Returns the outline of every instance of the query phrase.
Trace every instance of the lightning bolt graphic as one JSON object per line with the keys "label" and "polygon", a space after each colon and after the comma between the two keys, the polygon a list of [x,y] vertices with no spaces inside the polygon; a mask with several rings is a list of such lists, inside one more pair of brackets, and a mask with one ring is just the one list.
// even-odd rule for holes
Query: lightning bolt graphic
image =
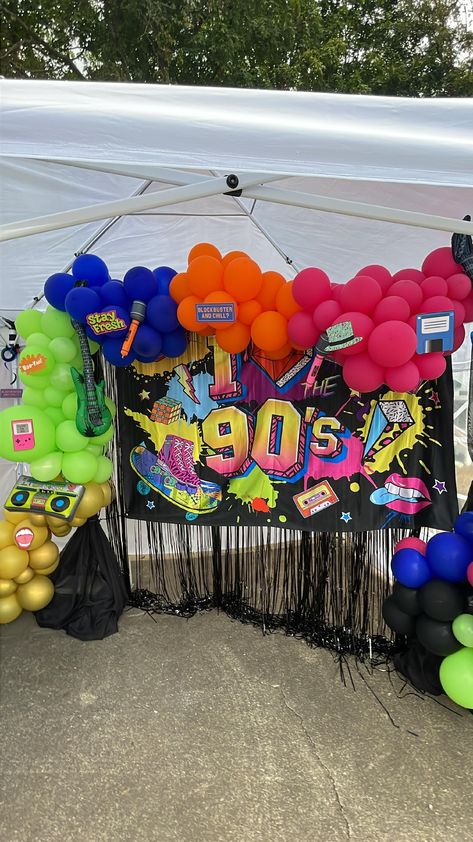
{"label": "lightning bolt graphic", "polygon": [[179,384],[181,385],[184,392],[195,404],[200,404],[200,402],[196,395],[191,376],[187,365],[182,364],[175,367],[174,371],[177,376]]}

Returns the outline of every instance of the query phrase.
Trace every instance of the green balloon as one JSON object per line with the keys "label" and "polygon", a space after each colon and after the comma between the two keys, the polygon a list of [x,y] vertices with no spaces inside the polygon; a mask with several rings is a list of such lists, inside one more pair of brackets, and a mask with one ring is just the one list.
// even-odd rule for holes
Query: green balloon
{"label": "green balloon", "polygon": [[48,405],[44,395],[43,391],[26,386],[23,391],[22,400],[24,405],[29,406],[34,406],[38,407],[42,409],[46,409]]}
{"label": "green balloon", "polygon": [[451,699],[459,705],[466,708],[473,708],[473,648],[466,647],[446,657],[442,662],[440,666],[440,679],[443,690]]}
{"label": "green balloon", "polygon": [[66,397],[66,391],[56,388],[50,385],[45,389],[44,395],[47,402],[48,406],[52,407],[61,408],[65,397]]}
{"label": "green balloon", "polygon": [[44,411],[47,416],[51,419],[56,427],[60,424],[66,420],[62,411],[61,408],[48,406]]}
{"label": "green balloon", "polygon": [[90,439],[81,435],[77,429],[74,421],[70,420],[65,420],[56,428],[56,439],[57,449],[61,451],[75,453],[84,450],[90,443]]}
{"label": "green balloon", "polygon": [[83,362],[81,354],[79,353],[74,358],[71,362],[70,365],[75,368],[82,373],[83,369]]}
{"label": "green balloon", "polygon": [[88,342],[90,353],[93,355],[98,351],[100,347],[99,343],[96,342],[88,338]]}
{"label": "green balloon", "polygon": [[[0,456],[10,461],[17,462],[17,461],[30,462],[41,458],[55,449],[55,427],[51,420],[40,407],[20,405],[9,407],[0,412]],[[12,421],[25,422],[31,422],[32,432],[18,430],[13,433]],[[27,435],[28,439],[22,439],[17,444],[16,439],[23,435]],[[22,448],[18,451],[14,446]],[[26,443],[27,449],[23,448]]]}
{"label": "green balloon", "polygon": [[38,481],[50,481],[55,479],[61,472],[61,466],[63,455],[62,453],[56,451],[48,454],[40,459],[31,462],[30,467],[31,476]]}
{"label": "green balloon", "polygon": [[63,337],[72,338],[75,334],[75,330],[67,313],[59,311],[49,305],[42,316],[41,327],[34,329],[41,330],[52,339],[59,337]]}
{"label": "green balloon", "polygon": [[467,614],[461,614],[456,617],[452,624],[452,631],[456,639],[465,647],[473,647],[473,615]]}
{"label": "green balloon", "polygon": [[56,337],[50,341],[50,347],[58,363],[70,363],[75,358],[77,351],[75,344],[71,339],[64,337]]}
{"label": "green balloon", "polygon": [[28,343],[20,354],[19,361],[19,369],[23,376],[23,382],[27,385],[38,376],[42,377],[49,376],[56,365],[56,360],[50,348],[39,345],[35,345]]}
{"label": "green balloon", "polygon": [[62,406],[62,410],[66,419],[73,420],[76,418],[78,401],[76,392],[74,392],[67,394],[63,401]]}
{"label": "green balloon", "polygon": [[114,431],[113,423],[106,432],[98,436],[94,436],[90,442],[99,445],[105,445],[113,439]]}
{"label": "green balloon", "polygon": [[103,455],[97,457],[97,469],[95,475],[94,473],[93,481],[100,484],[105,482],[111,478],[113,471],[113,464],[109,458]]}
{"label": "green balloon", "polygon": [[49,376],[43,376],[39,374],[32,376],[28,374],[24,374],[19,368],[18,373],[20,381],[25,385],[37,390],[46,390],[46,388],[50,386],[50,380]]}
{"label": "green balloon", "polygon": [[24,338],[27,339],[31,333],[42,332],[42,313],[35,309],[28,309],[18,315],[15,320],[16,331]]}
{"label": "green balloon", "polygon": [[62,475],[70,482],[78,484],[84,484],[91,481],[97,472],[97,457],[86,450],[79,452],[65,453],[62,460]]}
{"label": "green balloon", "polygon": [[71,368],[69,364],[65,363],[57,363],[50,375],[51,386],[65,392],[73,390],[74,386],[71,374]]}
{"label": "green balloon", "polygon": [[38,345],[42,347],[49,347],[50,341],[49,337],[47,337],[44,333],[40,332],[34,332],[28,336],[28,344],[34,345]]}
{"label": "green balloon", "polygon": [[92,453],[96,456],[100,456],[103,455],[103,447],[99,445],[91,444],[89,444],[87,448],[86,448],[88,452]]}

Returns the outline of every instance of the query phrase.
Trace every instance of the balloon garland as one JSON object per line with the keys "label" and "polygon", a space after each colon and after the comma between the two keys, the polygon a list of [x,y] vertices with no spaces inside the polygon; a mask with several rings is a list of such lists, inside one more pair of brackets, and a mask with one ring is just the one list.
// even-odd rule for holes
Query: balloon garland
{"label": "balloon garland", "polygon": [[444,532],[434,535],[427,543],[417,538],[405,538],[397,544],[391,563],[391,567],[395,582],[392,594],[383,603],[383,616],[386,623],[392,630],[419,642],[427,651],[443,658],[439,671],[440,683],[445,693],[460,706],[473,709],[473,512],[465,512],[456,519],[453,533]]}

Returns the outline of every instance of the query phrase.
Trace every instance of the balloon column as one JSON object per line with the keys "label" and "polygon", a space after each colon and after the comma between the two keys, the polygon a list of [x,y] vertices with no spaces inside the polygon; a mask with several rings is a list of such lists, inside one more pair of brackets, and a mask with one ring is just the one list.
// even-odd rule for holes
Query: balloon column
{"label": "balloon column", "polygon": [[393,631],[417,640],[428,651],[443,658],[440,667],[440,681],[444,691],[453,701],[466,708],[473,708],[473,512],[465,512],[457,518],[454,533],[445,532],[437,534],[426,543],[417,538],[407,538],[398,543],[391,565],[395,581],[393,592],[385,601],[383,607],[383,616],[387,624]]}

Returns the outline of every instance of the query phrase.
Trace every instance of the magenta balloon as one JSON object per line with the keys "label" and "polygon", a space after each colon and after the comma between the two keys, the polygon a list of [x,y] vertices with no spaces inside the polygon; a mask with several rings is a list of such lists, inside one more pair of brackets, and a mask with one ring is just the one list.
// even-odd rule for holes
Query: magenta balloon
{"label": "magenta balloon", "polygon": [[462,271],[462,267],[454,261],[450,247],[442,247],[436,249],[428,254],[422,265],[422,270],[426,277],[433,275],[438,275],[445,278]]}
{"label": "magenta balloon", "polygon": [[473,587],[473,560],[469,565],[467,569],[467,579],[470,585]]}
{"label": "magenta balloon", "polygon": [[371,315],[376,306],[381,300],[383,293],[380,284],[372,278],[364,275],[358,275],[347,283],[343,288],[341,295],[341,304],[343,309],[347,311],[356,311]]}
{"label": "magenta balloon", "polygon": [[408,321],[410,314],[410,307],[406,300],[398,296],[390,295],[381,300],[375,309],[372,317],[375,324],[380,324],[386,321],[393,320]]}
{"label": "magenta balloon", "polygon": [[351,322],[354,335],[362,337],[362,341],[346,349],[341,349],[339,353],[343,357],[348,357],[358,355],[367,349],[367,345],[368,339],[374,327],[374,324],[371,318],[365,314],[357,311],[348,311],[340,314],[334,322],[336,324],[347,321]]}
{"label": "magenta balloon", "polygon": [[453,348],[451,353],[453,353],[459,349],[462,345],[465,339],[465,327],[462,325],[454,330],[454,343]]}
{"label": "magenta balloon", "polygon": [[413,549],[422,554],[425,555],[427,544],[426,542],[416,537],[409,537],[402,539],[395,545],[394,552],[396,552],[402,549]]}
{"label": "magenta balloon", "polygon": [[419,311],[423,313],[430,313],[446,311],[453,309],[451,300],[445,296],[441,295],[435,295],[424,300]]}
{"label": "magenta balloon", "polygon": [[452,301],[452,308],[455,314],[454,318],[454,322],[455,328],[458,328],[464,323],[466,311],[463,302],[454,300],[456,301]]}
{"label": "magenta balloon", "polygon": [[408,362],[415,352],[417,343],[416,333],[407,323],[397,320],[391,320],[375,327],[368,339],[368,349],[370,357],[381,366],[397,368]]}
{"label": "magenta balloon", "polygon": [[387,368],[385,372],[385,382],[393,391],[402,393],[415,391],[421,379],[418,368],[411,360],[400,366],[396,367]]}
{"label": "magenta balloon", "polygon": [[431,276],[426,278],[420,285],[423,293],[424,299],[428,299],[430,297],[440,295],[448,295],[448,288],[447,281],[443,278],[439,276]]}
{"label": "magenta balloon", "polygon": [[424,273],[417,269],[413,268],[407,268],[400,270],[393,275],[393,281],[396,282],[400,280],[410,280],[414,282],[419,284],[423,281],[425,276]]}
{"label": "magenta balloon", "polygon": [[385,295],[392,282],[392,275],[386,267],[377,264],[373,264],[364,267],[356,273],[359,276],[367,276],[377,281],[383,293]]}
{"label": "magenta balloon", "polygon": [[464,273],[458,273],[450,276],[446,281],[448,289],[447,296],[453,300],[462,301],[467,298],[472,288],[470,278]]}
{"label": "magenta balloon", "polygon": [[293,315],[288,322],[288,336],[293,343],[304,348],[310,348],[314,346],[320,334],[313,322],[312,316],[308,313],[300,312]]}
{"label": "magenta balloon", "polygon": [[343,377],[347,385],[353,390],[365,393],[373,391],[382,385],[384,378],[384,373],[382,367],[373,362],[367,353],[362,353],[358,355],[346,358],[343,364]]}
{"label": "magenta balloon", "polygon": [[337,317],[341,314],[342,310],[341,304],[337,301],[331,299],[320,304],[315,310],[313,316],[313,321],[316,328],[320,331],[326,330],[327,327],[331,326]]}
{"label": "magenta balloon", "polygon": [[392,285],[389,291],[391,296],[398,296],[404,299],[408,303],[412,313],[417,311],[423,300],[423,294],[419,284],[410,280],[399,280]]}
{"label": "magenta balloon", "polygon": [[330,299],[331,295],[330,279],[324,271],[318,268],[309,267],[298,273],[293,282],[292,290],[294,298],[299,305],[306,311],[311,312],[321,303],[326,300]]}
{"label": "magenta balloon", "polygon": [[341,297],[343,290],[344,284],[332,284],[331,287],[331,291],[332,299],[340,303],[341,301]]}
{"label": "magenta balloon", "polygon": [[469,323],[473,322],[473,289],[468,296],[468,297],[462,300],[463,305],[465,308],[465,323]]}
{"label": "magenta balloon", "polygon": [[432,380],[436,379],[442,375],[446,368],[446,360],[442,353],[429,353],[427,354],[415,355],[412,360],[418,368],[421,379],[426,380]]}

